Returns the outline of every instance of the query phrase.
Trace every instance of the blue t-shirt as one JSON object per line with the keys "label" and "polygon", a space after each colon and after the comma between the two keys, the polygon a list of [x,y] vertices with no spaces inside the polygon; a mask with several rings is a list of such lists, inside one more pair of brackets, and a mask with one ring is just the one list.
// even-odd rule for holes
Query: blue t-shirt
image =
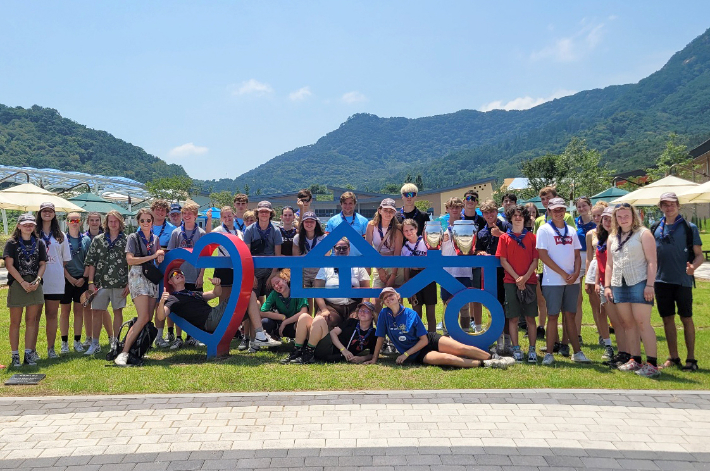
{"label": "blue t-shirt", "polygon": [[597,227],[593,220],[586,224],[583,223],[581,216],[575,220],[577,227],[577,233],[581,246],[581,252],[583,253],[587,251],[586,242],[586,234]]}
{"label": "blue t-shirt", "polygon": [[85,258],[91,244],[91,239],[87,236],[80,233],[78,238],[71,238],[68,232],[64,235],[66,236],[70,247],[72,259],[66,263],[65,267],[71,276],[75,278],[83,276],[84,270],[84,264]]}
{"label": "blue t-shirt", "polygon": [[388,336],[399,353],[401,354],[408,350],[418,342],[420,337],[428,334],[427,330],[422,321],[414,310],[400,306],[400,312],[395,317],[390,308],[383,308],[378,317],[376,332],[376,337],[383,337]]}
{"label": "blue t-shirt", "polygon": [[[672,225],[659,226],[653,234],[656,242],[657,254],[657,269],[656,282],[680,285],[686,287],[693,287],[692,277],[686,274],[686,264],[689,260],[688,253],[688,249],[686,245],[686,223],[681,223],[677,227],[669,236],[668,235]],[[702,244],[697,227],[693,223],[689,223],[693,233],[693,245],[701,246]],[[664,240],[663,235],[668,236]]]}
{"label": "blue t-shirt", "polygon": [[160,244],[161,248],[165,249],[168,245],[172,234],[176,227],[172,224],[166,218],[163,224],[159,225],[154,225],[152,231],[154,235],[158,237]]}
{"label": "blue t-shirt", "polygon": [[[332,232],[337,226],[344,222],[350,225],[357,232],[364,237],[366,233],[368,221],[365,217],[356,212],[350,217],[343,216],[341,212],[330,218],[327,222],[325,232],[328,233]],[[357,256],[362,254],[351,244],[350,255]]]}

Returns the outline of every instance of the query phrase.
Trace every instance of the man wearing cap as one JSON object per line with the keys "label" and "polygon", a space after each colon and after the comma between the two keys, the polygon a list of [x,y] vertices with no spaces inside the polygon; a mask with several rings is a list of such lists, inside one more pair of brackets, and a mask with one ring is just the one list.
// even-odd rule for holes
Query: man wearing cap
{"label": "man wearing cap", "polygon": [[[262,201],[257,204],[257,222],[244,230],[244,242],[249,248],[252,255],[259,256],[280,256],[283,239],[280,231],[271,221],[276,214],[269,201]],[[278,275],[278,268],[261,268],[255,270],[255,281],[253,289],[260,300],[271,291],[271,278]]]}
{"label": "man wearing cap", "polygon": [[169,216],[170,222],[173,226],[177,227],[181,225],[182,221],[182,209],[181,205],[177,203],[170,204]]}
{"label": "man wearing cap", "polygon": [[695,372],[698,368],[695,356],[695,328],[692,316],[692,289],[694,282],[693,273],[703,262],[702,244],[697,227],[684,219],[680,212],[680,205],[677,195],[671,192],[661,194],[659,206],[664,215],[659,222],[651,228],[656,242],[657,254],[657,272],[654,287],[659,313],[663,321],[665,334],[669,350],[669,357],[661,367],[682,366],[678,350],[677,331],[675,323],[676,308],[683,325],[687,356],[686,363],[682,369]]}
{"label": "man wearing cap", "polygon": [[536,246],[540,260],[544,263],[542,293],[546,301],[548,319],[547,328],[547,352],[543,360],[542,365],[550,365],[554,364],[553,350],[559,313],[563,312],[562,326],[566,331],[574,350],[573,361],[583,363],[590,362],[581,350],[579,339],[576,333],[575,318],[580,287],[579,276],[581,265],[581,244],[576,234],[576,230],[565,222],[566,206],[564,199],[560,198],[551,198],[547,207],[548,212],[552,214],[552,219],[538,229]]}

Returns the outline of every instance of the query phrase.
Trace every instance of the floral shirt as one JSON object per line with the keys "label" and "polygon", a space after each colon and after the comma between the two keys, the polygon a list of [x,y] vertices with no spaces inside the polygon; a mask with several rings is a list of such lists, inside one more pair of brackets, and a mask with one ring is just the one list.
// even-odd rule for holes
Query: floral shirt
{"label": "floral shirt", "polygon": [[85,266],[95,266],[95,271],[94,280],[97,288],[125,288],[128,282],[128,266],[125,254],[127,239],[125,234],[121,233],[111,247],[105,236],[109,234],[103,233],[94,237],[88,251],[85,261]]}

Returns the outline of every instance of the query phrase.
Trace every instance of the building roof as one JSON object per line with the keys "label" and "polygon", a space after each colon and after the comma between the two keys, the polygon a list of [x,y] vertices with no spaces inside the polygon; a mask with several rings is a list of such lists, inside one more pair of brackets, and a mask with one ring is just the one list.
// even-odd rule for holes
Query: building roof
{"label": "building roof", "polygon": [[689,153],[693,158],[696,158],[701,156],[709,152],[710,152],[710,139],[703,143],[693,149],[690,150]]}

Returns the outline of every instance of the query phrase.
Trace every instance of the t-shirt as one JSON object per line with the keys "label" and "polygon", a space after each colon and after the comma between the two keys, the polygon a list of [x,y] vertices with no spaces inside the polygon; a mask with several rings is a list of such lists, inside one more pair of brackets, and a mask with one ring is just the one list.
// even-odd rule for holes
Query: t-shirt
{"label": "t-shirt", "polygon": [[416,221],[418,225],[417,230],[417,235],[420,236],[422,235],[426,222],[430,221],[429,214],[421,211],[415,207],[413,211],[409,212],[404,212],[404,208],[400,208],[396,215],[397,220],[400,224],[406,219],[412,219]]}
{"label": "t-shirt", "polygon": [[[476,246],[475,248],[476,252],[484,251],[490,255],[495,255],[497,249],[499,238],[492,235],[491,228],[490,229],[487,224],[478,233],[476,239]],[[502,232],[506,232],[511,227],[509,223],[503,222],[499,220],[496,220],[496,225]]]}
{"label": "t-shirt", "polygon": [[175,292],[170,295],[164,305],[169,308],[169,310],[193,325],[200,329],[204,329],[205,324],[212,309],[208,303],[203,298],[202,293],[184,290],[184,291]]}
{"label": "t-shirt", "polygon": [[264,240],[264,250],[260,253],[252,255],[258,255],[271,256],[275,255],[275,246],[280,246],[283,242],[281,231],[273,223],[269,223],[270,225],[264,232],[263,238],[258,229],[259,223],[257,222],[247,227],[244,233],[244,243],[251,244],[255,241],[260,240]]}
{"label": "t-shirt", "polygon": [[121,232],[109,243],[107,239],[111,235],[107,233],[100,234],[94,237],[87,253],[85,261],[85,266],[95,266],[95,271],[94,280],[97,288],[125,288],[128,282],[128,265],[126,260],[125,251],[127,240],[125,234]]}
{"label": "t-shirt", "polygon": [[[236,235],[239,238],[243,240],[243,233],[238,229],[235,224],[234,229],[230,230],[231,229],[226,228],[224,224],[222,224],[214,229],[212,232],[215,233],[220,233]],[[221,256],[229,256],[229,255],[225,248],[221,244],[218,248],[218,255]]]}
{"label": "t-shirt", "polygon": [[[497,247],[496,256],[500,258],[504,257],[516,273],[521,276],[525,274],[529,268],[533,260],[539,257],[536,247],[536,236],[531,232],[527,232],[522,241],[525,248],[521,247],[511,236],[506,233],[500,237]],[[515,283],[515,279],[505,270],[504,283]],[[534,271],[526,281],[527,284],[537,284],[537,279]]]}
{"label": "t-shirt", "polygon": [[241,218],[235,217],[234,220],[234,225],[235,229],[237,229],[243,233],[246,228],[246,226],[243,219]]}
{"label": "t-shirt", "polygon": [[281,233],[282,239],[281,251],[281,255],[291,256],[293,253],[292,251],[294,238],[297,233],[297,229],[293,228],[288,231],[281,227],[279,229]]}
{"label": "t-shirt", "polygon": [[583,223],[581,216],[575,220],[577,228],[577,234],[579,238],[582,252],[586,252],[587,248],[586,241],[586,235],[589,231],[595,229],[597,226],[592,219],[587,225]]}
{"label": "t-shirt", "polygon": [[[171,235],[168,245],[168,249],[170,250],[178,248],[190,248],[194,247],[198,240],[206,233],[203,229],[196,225],[195,226],[195,230],[186,230],[185,234],[182,233],[182,226],[179,226],[174,229]],[[194,284],[198,278],[200,270],[189,263],[185,262],[180,267],[184,274],[186,283]]]}
{"label": "t-shirt", "polygon": [[376,336],[381,337],[389,336],[390,339],[399,353],[402,354],[414,346],[419,341],[419,337],[427,334],[427,330],[422,321],[414,310],[400,305],[400,311],[394,316],[390,308],[383,308],[378,317]]}
{"label": "t-shirt", "polygon": [[[365,217],[356,212],[352,216],[344,217],[341,212],[330,218],[327,222],[325,232],[330,233],[339,225],[344,221],[350,225],[357,233],[364,237],[366,233],[368,221]],[[351,243],[350,256],[357,256],[361,255],[361,252]]]}
{"label": "t-shirt", "polygon": [[337,336],[342,345],[346,347],[349,351],[355,355],[360,355],[366,350],[373,354],[375,347],[377,338],[374,326],[369,329],[364,331],[359,328],[360,321],[355,318],[347,318],[341,327],[341,333]]}
{"label": "t-shirt", "polygon": [[52,294],[64,294],[65,287],[64,264],[71,260],[71,251],[66,236],[60,244],[55,237],[51,235],[48,242],[43,240],[47,246],[47,263],[43,278],[43,292],[45,295]]}
{"label": "t-shirt", "polygon": [[305,298],[291,298],[285,299],[278,293],[274,290],[272,290],[267,297],[264,303],[261,307],[262,312],[274,311],[284,315],[289,318],[301,311],[303,307],[308,308],[308,300]]}
{"label": "t-shirt", "polygon": [[[657,252],[657,272],[655,281],[665,283],[680,285],[686,287],[693,287],[693,277],[686,274],[686,264],[689,260],[688,251],[686,244],[686,223],[680,223],[669,237],[668,235],[672,225],[664,224],[663,229],[660,225],[653,234],[655,239]],[[693,245],[702,245],[697,226],[691,223],[690,224],[693,236]],[[664,241],[663,236],[667,236]]]}
{"label": "t-shirt", "polygon": [[[538,230],[536,249],[545,249],[550,257],[561,269],[570,274],[574,271],[575,255],[575,250],[581,250],[581,245],[579,239],[576,235],[575,229],[566,224],[566,229],[557,228],[561,235],[557,234],[550,223],[541,226]],[[563,277],[550,269],[546,264],[543,268],[543,284],[550,286],[558,286],[567,284]],[[574,282],[579,284],[579,278]]]}
{"label": "t-shirt", "polygon": [[[544,214],[540,216],[535,220],[534,229],[534,233],[536,234],[541,226],[551,220],[551,216],[549,218],[546,211]],[[564,219],[566,224],[570,226],[576,231],[576,225],[573,218],[570,213],[565,213]]]}
{"label": "t-shirt", "polygon": [[65,235],[69,245],[72,258],[65,266],[70,275],[75,278],[83,276],[85,267],[84,266],[85,257],[91,244],[91,238],[80,233],[78,238],[72,238],[67,232]]}
{"label": "t-shirt", "polygon": [[[324,267],[319,269],[315,279],[324,280],[326,288],[335,288],[339,287],[339,274],[334,267]],[[370,281],[369,275],[364,268],[353,267],[350,269],[351,273],[351,287],[360,287],[360,281]],[[325,298],[326,301],[332,304],[341,305],[346,305],[355,301],[350,298]]]}
{"label": "t-shirt", "polygon": [[306,254],[311,250],[316,247],[319,242],[325,237],[325,235],[317,236],[316,235],[315,240],[306,238],[303,249],[301,249],[300,242],[300,234],[295,234],[293,241],[293,245],[299,247],[299,250],[302,256]]}
{"label": "t-shirt", "polygon": [[[32,236],[35,242],[34,249],[30,252],[33,245],[31,241],[23,241],[26,253],[23,253],[20,247],[19,242],[12,238],[9,239],[5,245],[3,253],[3,259],[9,257],[13,259],[13,265],[22,277],[31,276],[36,278],[39,270],[39,263],[42,261],[47,262],[47,254],[44,242],[39,238]],[[11,284],[16,281],[13,276],[8,276],[8,285],[13,285]]]}
{"label": "t-shirt", "polygon": [[161,248],[167,248],[172,234],[176,227],[172,224],[166,218],[161,225],[154,225],[152,229],[153,233],[159,238]]}
{"label": "t-shirt", "polygon": [[605,283],[605,273],[607,261],[608,253],[607,249],[608,243],[608,238],[601,246],[601,250],[598,241],[596,246],[595,251],[597,262],[597,269],[599,273],[599,281],[603,286]]}
{"label": "t-shirt", "polygon": [[476,232],[478,232],[485,227],[487,223],[483,217],[477,213],[472,216],[465,215],[465,211],[461,211],[461,220],[468,220],[473,221],[476,228]]}

